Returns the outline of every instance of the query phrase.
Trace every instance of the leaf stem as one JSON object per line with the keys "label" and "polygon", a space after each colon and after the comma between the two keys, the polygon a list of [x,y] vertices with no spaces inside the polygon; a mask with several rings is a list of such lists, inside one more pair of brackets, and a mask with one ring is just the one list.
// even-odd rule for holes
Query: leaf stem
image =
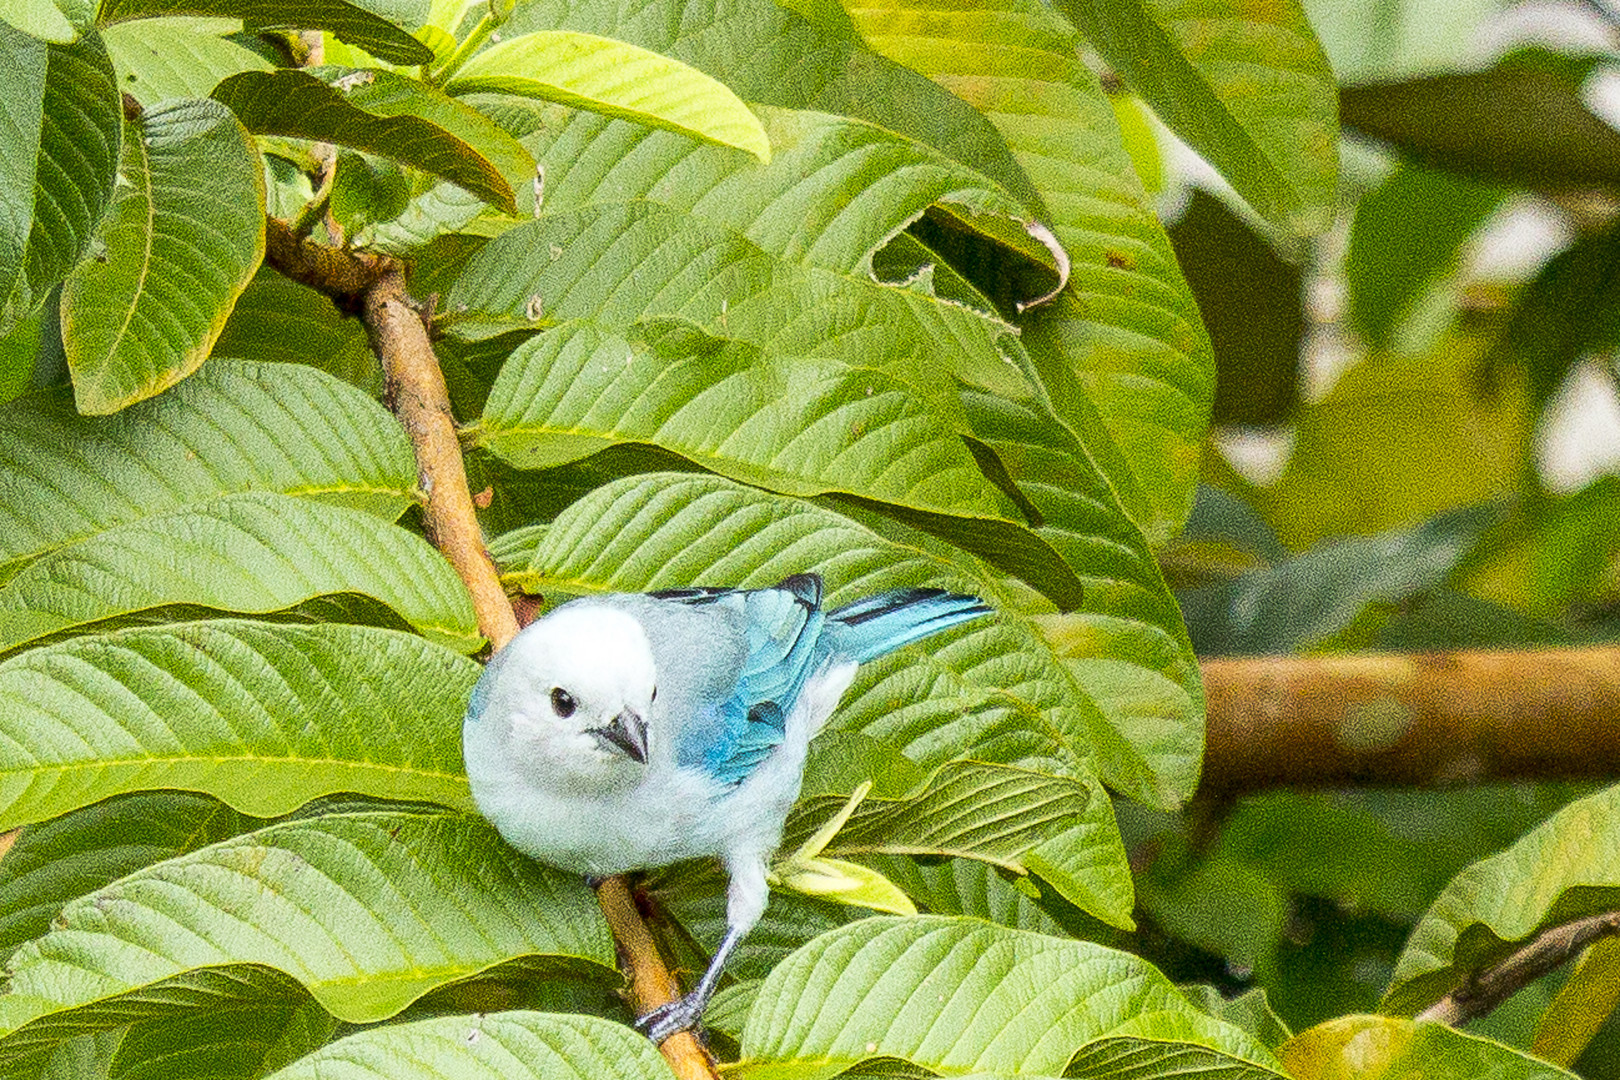
{"label": "leaf stem", "polygon": [[484,44],[490,37],[509,18],[513,5],[511,0],[488,0],[488,10],[446,61],[428,80],[432,85],[442,87]]}

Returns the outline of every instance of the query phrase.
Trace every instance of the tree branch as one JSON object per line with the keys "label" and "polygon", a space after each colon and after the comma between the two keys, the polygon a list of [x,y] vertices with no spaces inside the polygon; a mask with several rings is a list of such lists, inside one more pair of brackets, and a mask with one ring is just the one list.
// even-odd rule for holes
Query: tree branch
{"label": "tree branch", "polygon": [[1489,1014],[1520,989],[1565,963],[1594,942],[1604,937],[1620,934],[1620,911],[1612,911],[1577,920],[1547,929],[1497,964],[1466,975],[1461,983],[1432,1006],[1417,1015],[1417,1019],[1435,1021],[1454,1027]]}
{"label": "tree branch", "polygon": [[[370,341],[384,368],[387,403],[408,435],[415,453],[428,536],[459,574],[471,594],[480,630],[498,650],[518,632],[518,621],[483,544],[443,376],[420,314],[405,292],[403,269],[395,259],[354,253],[297,237],[285,223],[272,218],[267,231],[267,261],[282,273],[351,304],[358,297]],[[679,996],[679,986],[668,970],[621,876],[606,880],[597,891],[599,901],[620,953],[633,1009],[639,1016]],[[686,1031],[665,1041],[660,1048],[679,1080],[717,1080],[709,1054],[692,1033]]]}
{"label": "tree branch", "polygon": [[1398,785],[1427,786],[1507,780],[1611,777],[1620,773],[1620,646],[1533,650],[1466,650],[1447,653],[1210,659],[1201,665],[1208,699],[1207,747],[1200,796],[1223,798],[1269,788]]}

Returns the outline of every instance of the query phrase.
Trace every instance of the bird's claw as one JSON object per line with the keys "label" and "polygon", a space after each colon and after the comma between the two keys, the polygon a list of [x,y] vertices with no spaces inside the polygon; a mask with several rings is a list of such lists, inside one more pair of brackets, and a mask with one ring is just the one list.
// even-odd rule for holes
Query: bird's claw
{"label": "bird's claw", "polygon": [[657,1008],[635,1020],[633,1025],[656,1045],[661,1044],[670,1037],[680,1032],[696,1029],[705,1003],[696,999],[696,994],[689,994]]}

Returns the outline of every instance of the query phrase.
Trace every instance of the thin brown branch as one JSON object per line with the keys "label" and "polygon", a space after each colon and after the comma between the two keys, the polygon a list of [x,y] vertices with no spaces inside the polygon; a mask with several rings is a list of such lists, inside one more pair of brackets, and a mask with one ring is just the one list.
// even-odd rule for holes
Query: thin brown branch
{"label": "thin brown branch", "polygon": [[1620,911],[1610,911],[1549,928],[1496,964],[1467,975],[1459,985],[1433,1005],[1418,1015],[1417,1019],[1435,1021],[1454,1027],[1489,1014],[1520,989],[1564,964],[1599,939],[1620,934]]}
{"label": "thin brown branch", "polygon": [[1202,664],[1208,703],[1207,745],[1201,796],[1225,797],[1270,788],[1393,785],[1426,786],[1512,780],[1620,776],[1620,646],[1507,651],[1473,650],[1427,654],[1211,659]]}
{"label": "thin brown branch", "polygon": [[[427,534],[460,575],[471,594],[480,629],[497,650],[517,634],[518,622],[482,541],[442,371],[431,346],[423,319],[406,294],[402,267],[390,260],[371,260],[335,274],[334,280],[350,273],[369,278],[360,292],[366,328],[384,369],[388,402],[410,439],[417,459],[419,484],[426,497],[424,515]],[[679,996],[680,988],[668,970],[621,876],[609,879],[598,888],[599,902],[619,950],[628,981],[632,1007],[639,1016]],[[680,1080],[717,1080],[710,1057],[692,1033],[680,1033],[660,1045],[666,1059]],[[298,241],[297,253],[309,256],[314,266],[328,267],[333,256],[360,259],[347,253]]]}

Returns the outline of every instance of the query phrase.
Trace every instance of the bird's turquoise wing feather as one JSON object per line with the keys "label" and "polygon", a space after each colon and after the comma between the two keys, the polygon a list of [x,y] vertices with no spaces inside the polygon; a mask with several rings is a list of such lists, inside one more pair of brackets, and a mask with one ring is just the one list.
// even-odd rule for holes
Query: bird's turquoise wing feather
{"label": "bird's turquoise wing feather", "polygon": [[786,720],[806,681],[826,654],[818,648],[826,618],[821,608],[822,584],[818,575],[794,575],[773,588],[750,590],[707,588],[673,589],[651,594],[661,600],[729,609],[745,636],[745,657],[735,684],[725,699],[714,704],[714,723],[690,728],[676,751],[679,765],[701,768],[726,783],[740,783],[782,742]]}

